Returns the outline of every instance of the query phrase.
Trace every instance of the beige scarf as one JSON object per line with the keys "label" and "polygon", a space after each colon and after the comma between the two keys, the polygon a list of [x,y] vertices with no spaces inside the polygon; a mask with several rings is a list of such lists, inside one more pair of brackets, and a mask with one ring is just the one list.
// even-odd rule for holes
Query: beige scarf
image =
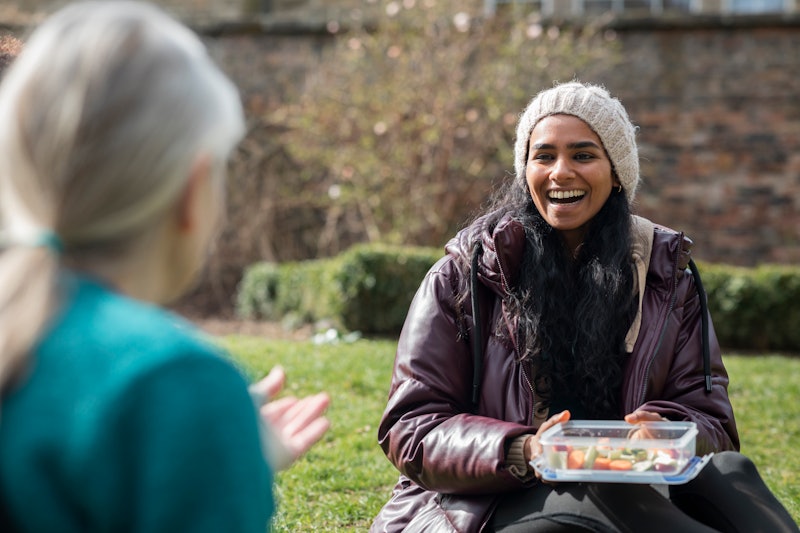
{"label": "beige scarf", "polygon": [[634,278],[634,292],[638,294],[638,307],[636,315],[625,339],[625,346],[628,353],[632,352],[641,327],[642,315],[642,307],[646,277],[649,266],[654,236],[654,224],[647,219],[633,215],[632,220],[631,236],[632,240],[632,255],[635,273]]}

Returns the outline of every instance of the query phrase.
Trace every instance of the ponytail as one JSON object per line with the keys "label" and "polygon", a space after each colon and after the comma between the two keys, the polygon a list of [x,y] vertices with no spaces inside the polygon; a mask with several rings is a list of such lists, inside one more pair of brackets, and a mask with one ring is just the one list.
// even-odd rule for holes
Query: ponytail
{"label": "ponytail", "polygon": [[[57,279],[62,255],[59,237],[68,245],[64,260],[76,271],[105,262],[123,262],[156,231],[178,201],[199,154],[207,154],[221,168],[244,133],[244,117],[238,90],[213,62],[199,38],[156,6],[136,1],[74,3],[62,9],[42,23],[25,42],[24,50],[5,74],[0,89],[0,214],[7,241],[0,240],[0,387],[3,392],[25,367],[26,358],[55,311],[58,302]],[[213,175],[222,184],[223,171]]]}
{"label": "ponytail", "polygon": [[46,246],[19,245],[10,247],[0,252],[0,278],[3,282],[0,286],[0,392],[5,393],[24,373],[31,348],[55,311],[57,296],[56,281],[59,259],[58,253]]}

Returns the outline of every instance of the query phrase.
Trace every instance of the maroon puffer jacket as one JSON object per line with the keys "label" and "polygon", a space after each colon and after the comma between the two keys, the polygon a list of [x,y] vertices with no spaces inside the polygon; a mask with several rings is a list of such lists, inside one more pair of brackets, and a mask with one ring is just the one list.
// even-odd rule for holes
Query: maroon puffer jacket
{"label": "maroon puffer jacket", "polygon": [[[524,230],[518,222],[506,217],[489,233],[480,234],[477,224],[460,232],[446,247],[448,254],[434,265],[424,279],[410,307],[398,345],[388,403],[378,431],[380,446],[401,474],[390,499],[376,519],[370,531],[481,532],[502,493],[522,489],[526,485],[508,471],[506,455],[510,440],[525,433],[534,433],[532,408],[534,399],[527,364],[518,362],[513,343],[496,334],[499,326],[512,333],[514,328],[503,310],[502,297],[513,286],[524,245]],[[710,334],[712,393],[705,392],[699,299],[692,276],[685,274],[691,242],[672,230],[656,226],[642,306],[642,326],[626,365],[621,401],[626,414],[641,407],[675,420],[693,421],[698,425],[697,454],[739,448],[738,437],[727,391],[728,379],[713,330]],[[473,371],[471,348],[460,335],[454,299],[460,276],[454,257],[468,255],[476,237],[482,239],[483,251],[478,271],[482,289],[485,345],[479,403],[476,411],[471,402]],[[471,310],[467,304],[467,322],[471,324]]]}

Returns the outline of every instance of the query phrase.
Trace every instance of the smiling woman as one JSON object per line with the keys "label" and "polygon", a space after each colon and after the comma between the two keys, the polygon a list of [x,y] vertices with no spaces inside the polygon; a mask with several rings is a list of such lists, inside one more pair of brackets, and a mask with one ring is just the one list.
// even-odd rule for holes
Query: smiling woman
{"label": "smiling woman", "polygon": [[[572,82],[540,92],[520,116],[515,147],[515,177],[500,191],[489,209],[447,244],[447,254],[428,273],[411,304],[398,345],[389,400],[378,433],[383,451],[401,474],[391,498],[373,524],[372,531],[716,531],[798,531],[789,514],[765,486],[751,461],[737,452],[740,441],[727,391],[728,378],[710,322],[695,276],[689,274],[691,241],[679,233],[630,214],[640,176],[634,127],[621,103],[601,87]],[[673,485],[666,496],[646,484],[542,483],[530,463],[543,453],[538,438],[549,428],[571,419],[693,422],[697,427],[697,454],[716,454],[695,479],[683,485]]]}
{"label": "smiling woman", "polygon": [[537,123],[531,132],[528,162],[526,168],[526,179],[535,206],[546,222],[560,232],[573,255],[583,240],[589,224],[606,202],[612,191],[612,185],[623,189],[598,136],[583,120],[571,115],[558,114],[546,117]]}

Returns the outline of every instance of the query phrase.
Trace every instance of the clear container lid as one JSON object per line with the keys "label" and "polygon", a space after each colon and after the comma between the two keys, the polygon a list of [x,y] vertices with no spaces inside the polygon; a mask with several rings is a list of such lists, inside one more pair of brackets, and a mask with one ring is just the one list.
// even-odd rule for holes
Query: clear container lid
{"label": "clear container lid", "polygon": [[693,443],[697,433],[696,423],[690,422],[674,422],[670,421],[646,422],[634,425],[623,421],[610,421],[576,420],[557,424],[545,432],[540,438],[540,442],[543,446],[547,445],[568,443],[576,446],[597,444],[601,439],[611,445],[626,445],[635,439],[637,447],[661,448],[665,447],[683,448]]}
{"label": "clear container lid", "polygon": [[712,454],[701,457],[695,457],[696,425],[692,422],[647,422],[633,425],[623,421],[592,421],[576,420],[558,424],[542,434],[539,440],[544,452],[530,464],[547,481],[619,482],[626,483],[677,484],[686,482],[695,477],[710,459]]}

